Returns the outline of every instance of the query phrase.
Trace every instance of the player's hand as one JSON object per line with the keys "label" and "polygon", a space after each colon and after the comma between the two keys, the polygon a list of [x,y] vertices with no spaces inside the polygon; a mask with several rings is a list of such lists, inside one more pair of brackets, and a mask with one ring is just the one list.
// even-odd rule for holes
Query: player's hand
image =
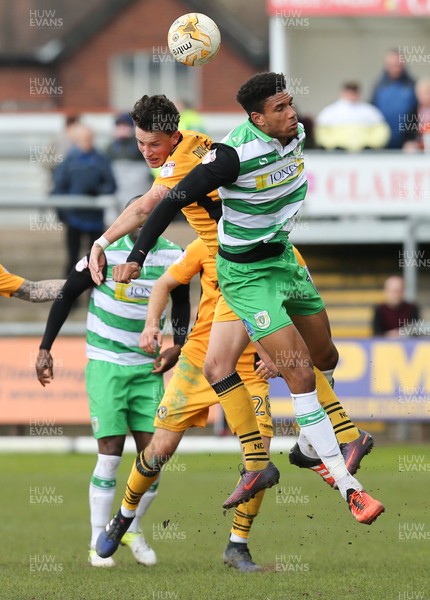
{"label": "player's hand", "polygon": [[257,363],[257,369],[255,370],[255,374],[266,380],[270,378],[274,378],[278,376],[278,372],[273,362],[271,360],[267,365],[261,358]]}
{"label": "player's hand", "polygon": [[178,360],[181,349],[181,346],[177,345],[173,345],[175,346],[168,348],[160,354],[154,362],[154,366],[153,373],[164,373],[171,369],[175,365]]}
{"label": "player's hand", "polygon": [[98,243],[94,243],[91,250],[89,261],[89,268],[92,278],[94,282],[98,286],[102,284],[104,279],[103,274],[103,269],[106,264],[106,257],[102,248]]}
{"label": "player's hand", "polygon": [[118,265],[112,268],[112,276],[114,281],[122,283],[129,283],[133,279],[137,279],[140,275],[142,267],[138,263],[134,262],[130,262]]}
{"label": "player's hand", "polygon": [[150,354],[154,354],[157,347],[161,348],[163,340],[163,337],[158,325],[149,325],[147,322],[143,331],[140,336],[139,342],[139,346],[146,352]]}
{"label": "player's hand", "polygon": [[37,377],[43,387],[50,383],[54,379],[53,368],[53,359],[50,351],[46,350],[39,350],[38,356],[36,360],[36,371]]}

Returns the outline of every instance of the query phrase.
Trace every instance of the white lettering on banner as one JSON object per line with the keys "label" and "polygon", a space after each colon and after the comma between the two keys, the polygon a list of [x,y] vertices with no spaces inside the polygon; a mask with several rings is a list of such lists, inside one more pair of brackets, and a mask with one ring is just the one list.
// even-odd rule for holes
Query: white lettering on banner
{"label": "white lettering on banner", "polygon": [[428,215],[428,207],[430,203],[430,163],[428,156],[422,155],[407,156],[399,154],[390,155],[376,153],[371,156],[358,154],[351,156],[329,156],[318,153],[307,154],[306,171],[310,182],[308,194],[302,209],[302,215],[319,216],[338,216],[356,214],[365,215],[394,215],[399,216]]}

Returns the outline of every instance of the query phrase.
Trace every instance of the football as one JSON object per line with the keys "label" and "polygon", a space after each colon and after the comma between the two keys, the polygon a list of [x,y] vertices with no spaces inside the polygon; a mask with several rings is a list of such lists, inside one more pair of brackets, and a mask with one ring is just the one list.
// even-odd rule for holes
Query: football
{"label": "football", "polygon": [[176,19],[169,29],[167,39],[170,51],[176,60],[181,63],[188,66],[200,66],[207,63],[214,58],[220,48],[221,42],[221,36],[218,27],[214,21],[206,15],[199,13],[188,13]]}

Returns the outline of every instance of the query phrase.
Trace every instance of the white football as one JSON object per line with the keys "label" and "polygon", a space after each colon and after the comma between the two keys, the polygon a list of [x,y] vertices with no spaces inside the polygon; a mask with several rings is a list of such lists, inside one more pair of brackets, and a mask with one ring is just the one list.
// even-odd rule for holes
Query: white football
{"label": "white football", "polygon": [[220,48],[221,42],[221,36],[218,27],[214,21],[206,15],[199,13],[188,13],[176,19],[169,29],[167,39],[169,48],[172,54],[177,61],[188,66],[199,66],[207,63],[214,58]]}

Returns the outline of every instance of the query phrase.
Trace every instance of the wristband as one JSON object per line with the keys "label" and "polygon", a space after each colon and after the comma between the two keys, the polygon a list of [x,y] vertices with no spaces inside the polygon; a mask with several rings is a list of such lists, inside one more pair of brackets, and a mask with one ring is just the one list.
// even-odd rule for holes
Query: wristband
{"label": "wristband", "polygon": [[111,242],[108,242],[110,241],[103,235],[93,242],[95,243],[93,244],[97,244],[102,247],[103,251],[104,250],[110,245],[111,245]]}
{"label": "wristband", "polygon": [[127,263],[134,262],[138,264],[142,267],[144,263],[146,258],[146,254],[142,251],[132,250],[126,260]]}

